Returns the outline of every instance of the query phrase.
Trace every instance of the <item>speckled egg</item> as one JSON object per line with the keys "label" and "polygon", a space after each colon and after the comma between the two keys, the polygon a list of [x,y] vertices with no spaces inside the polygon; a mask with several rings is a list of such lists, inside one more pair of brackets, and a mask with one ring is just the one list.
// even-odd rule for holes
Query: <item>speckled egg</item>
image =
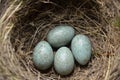
{"label": "speckled egg", "polygon": [[65,47],[61,47],[60,50],[59,48],[55,55],[54,62],[54,66],[57,73],[61,75],[67,75],[69,74],[73,71],[74,67],[74,58],[72,54],[72,53],[69,48]]}
{"label": "speckled egg", "polygon": [[52,64],[54,59],[53,52],[53,51],[49,43],[45,41],[40,41],[36,46],[34,49],[33,54],[33,61],[36,67],[40,70],[45,70],[51,67]]}
{"label": "speckled egg", "polygon": [[89,39],[87,36],[80,34],[78,35],[76,35],[73,39],[71,43],[71,49],[74,56],[77,62],[81,65],[86,65],[90,59],[91,55],[91,50],[92,52],[91,48],[92,49],[90,40]]}
{"label": "speckled egg", "polygon": [[74,37],[75,31],[73,28],[73,27],[65,25],[59,25],[61,26],[57,26],[51,30],[49,32],[47,36],[47,41],[54,47],[59,48],[59,47],[67,45],[72,39]]}

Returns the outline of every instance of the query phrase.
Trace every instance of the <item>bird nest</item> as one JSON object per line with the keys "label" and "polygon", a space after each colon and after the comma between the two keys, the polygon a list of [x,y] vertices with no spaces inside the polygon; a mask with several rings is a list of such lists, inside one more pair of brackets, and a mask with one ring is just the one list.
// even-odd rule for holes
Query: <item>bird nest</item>
{"label": "bird nest", "polygon": [[[0,0],[2,5],[1,4],[0,13],[1,16],[0,21],[0,80],[120,80],[120,31],[118,22],[120,22],[120,19],[118,19],[119,15],[120,8],[120,4],[119,0],[106,0],[102,1],[98,0],[10,0],[3,0],[4,2]],[[32,59],[33,49],[38,42],[42,40],[46,40],[46,36],[49,30],[50,30],[57,25],[61,25],[59,24],[67,24],[72,26],[76,30],[76,34],[83,34],[87,35],[90,39],[92,43],[92,57],[88,65],[84,66],[78,65],[78,63],[75,64],[75,68],[73,72],[73,73],[67,76],[61,76],[55,72],[54,67],[50,68],[50,69],[43,72],[42,70],[42,72],[38,70],[34,67]]]}

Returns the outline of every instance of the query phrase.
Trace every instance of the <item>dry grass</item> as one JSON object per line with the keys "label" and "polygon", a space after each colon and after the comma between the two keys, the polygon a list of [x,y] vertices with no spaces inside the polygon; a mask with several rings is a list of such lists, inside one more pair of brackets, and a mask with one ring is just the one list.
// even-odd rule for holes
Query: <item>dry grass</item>
{"label": "dry grass", "polygon": [[[107,0],[103,1],[97,0],[88,0],[84,1],[81,0],[81,2],[77,0],[73,1],[71,0],[67,0],[66,4],[64,0],[59,1],[57,0],[40,0],[36,1],[32,0],[21,1],[21,2],[14,0],[10,4],[10,5],[0,19],[0,73],[0,80],[44,80],[48,79],[53,80],[51,79],[58,80],[119,80],[120,78],[120,45],[120,36],[119,38],[120,32],[119,27],[116,26],[114,22],[116,18],[117,17],[118,17],[120,13],[119,14],[120,6],[119,8],[120,2],[117,0]],[[32,52],[35,45],[41,40],[46,40],[46,36],[49,30],[55,26],[60,24],[68,24],[72,26],[73,26],[76,31],[76,35],[77,34],[81,33],[86,35],[91,39],[93,47],[93,55],[90,62],[87,66],[81,66],[76,63],[75,69],[73,73],[71,75],[67,76],[64,77],[59,75],[55,72],[53,67],[49,70],[45,72],[41,72],[36,69],[33,64],[32,59]]]}

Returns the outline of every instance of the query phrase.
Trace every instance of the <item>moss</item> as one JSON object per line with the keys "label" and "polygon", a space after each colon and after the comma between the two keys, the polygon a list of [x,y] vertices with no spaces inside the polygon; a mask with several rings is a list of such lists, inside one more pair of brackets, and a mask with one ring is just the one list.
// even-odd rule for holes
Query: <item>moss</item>
{"label": "moss", "polygon": [[114,26],[116,26],[120,28],[120,16],[118,17],[116,17],[114,24]]}

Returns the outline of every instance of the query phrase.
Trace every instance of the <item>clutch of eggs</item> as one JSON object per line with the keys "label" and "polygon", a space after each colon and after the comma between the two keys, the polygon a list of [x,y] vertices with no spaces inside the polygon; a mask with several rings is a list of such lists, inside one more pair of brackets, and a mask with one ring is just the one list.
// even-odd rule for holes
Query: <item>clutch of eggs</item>
{"label": "clutch of eggs", "polygon": [[[84,35],[80,34],[79,34],[74,37],[75,33],[75,31],[73,27],[65,25],[59,25],[61,26],[57,26],[51,30],[49,32],[47,36],[47,41],[40,41],[35,47],[33,53],[33,62],[38,69],[41,70],[45,70],[51,67],[54,62],[54,67],[57,73],[61,75],[67,75],[71,73],[73,71],[74,67],[74,59],[81,65],[85,65],[89,62],[91,55],[92,48],[91,43],[88,37]],[[57,48],[58,48],[57,52],[54,54],[53,55],[53,51],[52,47]],[[70,43],[71,41],[71,51],[69,48],[65,47],[68,43]]]}

